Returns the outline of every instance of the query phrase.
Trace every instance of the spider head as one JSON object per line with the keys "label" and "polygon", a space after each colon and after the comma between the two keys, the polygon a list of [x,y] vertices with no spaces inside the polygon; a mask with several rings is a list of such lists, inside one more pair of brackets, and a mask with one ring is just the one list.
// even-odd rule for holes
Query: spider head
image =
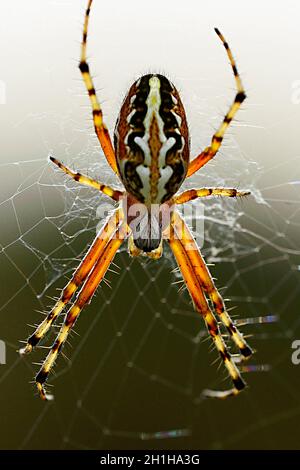
{"label": "spider head", "polygon": [[189,159],[189,136],[185,112],[177,90],[167,78],[158,74],[149,74],[143,76],[132,85],[122,105],[116,125],[114,136],[114,143],[119,173],[127,192],[149,208],[154,204],[162,204],[170,200],[180,187],[186,176]]}

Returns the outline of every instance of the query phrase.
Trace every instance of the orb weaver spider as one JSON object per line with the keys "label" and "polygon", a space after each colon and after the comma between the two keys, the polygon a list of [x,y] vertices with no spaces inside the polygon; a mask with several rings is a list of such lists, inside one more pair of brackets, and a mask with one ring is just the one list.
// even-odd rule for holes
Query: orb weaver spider
{"label": "orb weaver spider", "polygon": [[[52,310],[28,339],[26,346],[20,350],[20,354],[29,353],[42,339],[73,297],[80,286],[82,287],[66,314],[59,332],[35,380],[41,398],[45,400],[54,398],[45,391],[44,383],[83,307],[88,304],[109,267],[122,243],[128,238],[128,251],[131,256],[145,255],[157,260],[162,254],[162,240],[167,241],[173,253],[195,308],[202,316],[215,346],[233,382],[232,389],[221,391],[205,390],[205,395],[210,397],[225,398],[239,393],[245,386],[235,359],[229,352],[219,327],[219,322],[225,326],[231,339],[240,352],[239,358],[248,358],[253,352],[231,319],[204,260],[188,227],[176,209],[176,205],[186,203],[196,198],[211,196],[241,197],[250,193],[234,189],[216,188],[191,189],[177,194],[184,180],[194,174],[215,156],[221,145],[226,130],[246,96],[232,53],[227,42],[219,30],[215,29],[226,50],[234,76],[237,90],[234,101],[218,129],[212,137],[211,144],[190,162],[190,147],[188,127],[184,108],[177,90],[165,76],[158,74],[146,74],[134,82],[124,100],[115,127],[113,148],[108,129],[103,121],[102,110],[98,101],[86,57],[88,25],[92,0],[89,0],[85,15],[79,67],[91,102],[95,132],[108,163],[126,188],[122,192],[71,170],[54,158],[50,157],[51,161],[74,180],[96,189],[118,202],[118,206],[100,231]],[[134,224],[135,219],[131,209],[138,204],[142,214],[138,224]],[[159,209],[153,214],[154,206]]]}

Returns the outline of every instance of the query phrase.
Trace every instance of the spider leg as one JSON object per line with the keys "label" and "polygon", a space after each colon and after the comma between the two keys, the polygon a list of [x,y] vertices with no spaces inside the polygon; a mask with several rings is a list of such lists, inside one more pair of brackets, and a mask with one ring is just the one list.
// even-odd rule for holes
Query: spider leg
{"label": "spider leg", "polygon": [[140,255],[142,251],[138,248],[136,247],[134,243],[133,237],[131,234],[128,239],[128,252],[131,257],[136,257]]}
{"label": "spider leg", "polygon": [[167,238],[181,272],[186,285],[196,309],[203,317],[213,341],[229,373],[234,385],[232,389],[225,391],[214,391],[208,390],[204,392],[206,396],[212,397],[223,398],[237,394],[245,388],[245,384],[238,369],[229,352],[219,329],[218,324],[214,315],[210,308],[203,291],[193,263],[189,256],[188,251],[187,240],[178,238],[174,221],[172,221],[168,231]]}
{"label": "spider leg", "polygon": [[101,107],[97,97],[92,78],[89,69],[86,57],[86,52],[88,28],[89,17],[92,0],[89,0],[85,16],[81,49],[81,54],[79,66],[90,100],[92,107],[94,125],[95,131],[102,149],[109,164],[115,173],[118,174],[118,170],[114,151],[108,129],[103,121],[103,115]]}
{"label": "spider leg", "polygon": [[88,304],[100,283],[103,279],[117,251],[130,232],[130,230],[127,224],[123,223],[120,228],[116,231],[115,236],[110,240],[101,256],[98,260],[81,289],[74,303],[66,314],[63,325],[62,325],[55,341],[35,379],[38,390],[41,398],[45,400],[49,399],[53,399],[53,396],[46,393],[44,387],[44,385],[53,366],[66,340],[80,313],[86,304]]}
{"label": "spider leg", "polygon": [[163,248],[162,239],[159,245],[159,247],[152,251],[147,253],[146,255],[151,259],[155,260],[160,259],[163,253]]}
{"label": "spider leg", "polygon": [[54,157],[50,156],[50,160],[56,165],[65,173],[75,180],[84,185],[94,188],[108,196],[117,201],[124,195],[124,192],[117,190],[88,177],[77,172],[74,172],[64,165]]}
{"label": "spider leg", "polygon": [[212,196],[233,197],[243,197],[249,195],[251,191],[239,191],[234,188],[202,188],[198,189],[193,189],[187,190],[176,196],[173,199],[176,204],[182,204],[188,202],[197,198]]}
{"label": "spider leg", "polygon": [[184,246],[188,247],[186,254],[190,261],[200,285],[203,290],[209,297],[213,305],[215,311],[226,328],[231,338],[240,351],[243,357],[247,358],[253,353],[242,334],[234,324],[230,316],[227,311],[222,297],[215,286],[213,279],[190,231],[187,225],[182,218],[177,212],[174,212],[173,218],[174,222],[174,230],[177,236],[181,241]]}
{"label": "spider leg", "polygon": [[18,351],[21,355],[30,353],[35,346],[39,343],[49,330],[51,326],[69,302],[78,288],[86,279],[95,264],[102,256],[103,252],[109,241],[114,235],[123,219],[123,213],[118,209],[109,219],[103,228],[102,228],[77,269],[76,270],[71,279],[63,290],[59,299],[49,314],[41,323],[32,335],[28,338],[26,346]]}
{"label": "spider leg", "polygon": [[187,178],[197,171],[216,155],[222,143],[224,135],[229,125],[246,97],[246,95],[239,75],[233,55],[224,37],[216,27],[215,31],[221,40],[225,48],[231,65],[235,80],[237,91],[234,101],[224,118],[223,121],[218,129],[212,137],[211,145],[206,148],[189,164]]}

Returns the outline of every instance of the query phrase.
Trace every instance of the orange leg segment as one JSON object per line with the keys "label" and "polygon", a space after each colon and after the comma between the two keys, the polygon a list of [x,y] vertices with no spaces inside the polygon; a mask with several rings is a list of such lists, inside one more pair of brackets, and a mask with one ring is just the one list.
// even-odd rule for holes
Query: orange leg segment
{"label": "orange leg segment", "polygon": [[43,364],[35,379],[39,393],[42,399],[47,400],[53,399],[53,396],[46,393],[45,390],[44,385],[53,366],[71,330],[84,306],[89,303],[97,288],[103,279],[117,251],[130,232],[129,227],[124,223],[115,233],[114,237],[107,243],[106,247],[86,280],[75,301],[67,313],[56,339]]}
{"label": "orange leg segment", "polygon": [[28,338],[26,346],[19,351],[22,355],[31,352],[32,350],[48,332],[51,326],[69,302],[80,285],[84,282],[97,261],[102,257],[103,252],[109,241],[115,233],[123,219],[123,213],[118,210],[110,217],[106,224],[101,230],[74,274],[72,278],[62,292],[60,298],[46,318],[42,322],[31,336]]}
{"label": "orange leg segment", "polygon": [[109,164],[115,173],[118,174],[118,170],[114,151],[109,132],[103,120],[103,115],[101,107],[97,97],[86,56],[86,52],[88,28],[89,17],[92,0],[89,0],[85,16],[81,49],[81,56],[79,66],[90,100],[92,107],[94,126],[96,134],[106,158]]}
{"label": "orange leg segment", "polygon": [[193,258],[190,254],[190,248],[187,239],[178,237],[178,222],[177,215],[175,212],[173,218],[167,237],[171,248],[181,272],[186,285],[191,297],[196,310],[201,314],[204,319],[213,341],[229,373],[234,385],[232,389],[225,391],[219,391],[205,390],[205,395],[210,397],[223,398],[237,394],[245,387],[245,383],[242,378],[238,369],[229,352],[219,329],[215,316],[210,308],[204,293],[204,290],[201,284],[199,276],[198,276],[193,263]]}
{"label": "orange leg segment", "polygon": [[214,309],[221,321],[227,329],[230,336],[242,355],[246,358],[252,355],[252,351],[243,336],[234,324],[227,311],[223,300],[215,285],[212,277],[189,229],[184,221],[178,213],[174,211],[174,230],[177,236],[181,241],[184,246],[188,247],[186,252],[199,282],[202,288],[209,297],[214,307]]}
{"label": "orange leg segment", "polygon": [[224,37],[217,28],[214,29],[222,42],[225,48],[231,65],[235,80],[237,91],[234,101],[224,118],[219,128],[213,136],[210,146],[206,148],[189,164],[187,178],[196,172],[215,156],[221,146],[225,133],[236,113],[245,99],[246,95],[239,75],[233,55]]}

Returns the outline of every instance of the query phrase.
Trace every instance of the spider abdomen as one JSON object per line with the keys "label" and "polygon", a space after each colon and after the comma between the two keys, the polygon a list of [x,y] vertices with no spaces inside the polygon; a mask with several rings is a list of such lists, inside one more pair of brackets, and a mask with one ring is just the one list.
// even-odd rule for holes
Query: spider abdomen
{"label": "spider abdomen", "polygon": [[115,150],[120,176],[127,191],[139,201],[148,206],[152,204],[161,204],[169,200],[178,190],[186,175],[189,161],[189,137],[185,111],[177,90],[165,76],[157,74],[149,74],[143,76],[132,85],[122,105],[116,125],[114,137]]}

